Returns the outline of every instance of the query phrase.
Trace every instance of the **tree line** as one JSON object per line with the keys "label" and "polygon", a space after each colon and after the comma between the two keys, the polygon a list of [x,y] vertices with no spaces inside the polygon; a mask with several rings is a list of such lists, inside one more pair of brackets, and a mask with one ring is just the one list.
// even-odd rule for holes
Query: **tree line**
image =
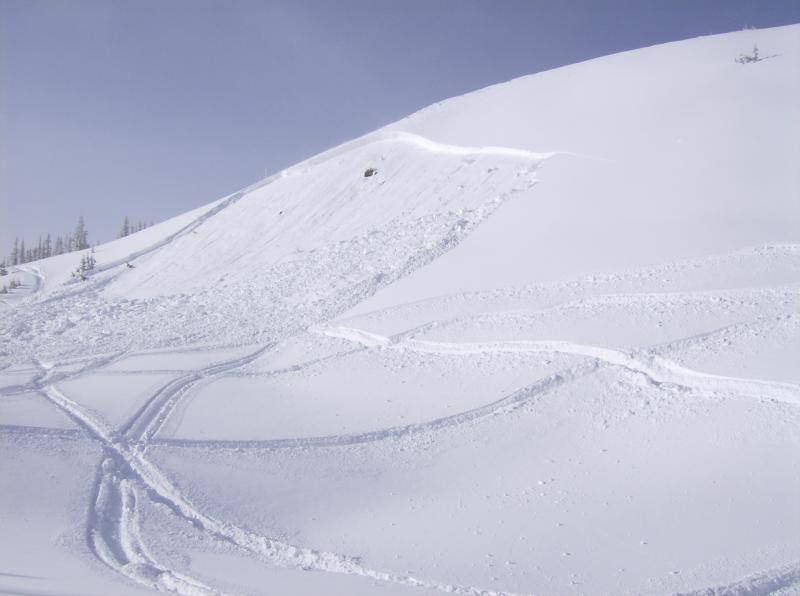
{"label": "tree line", "polygon": [[44,238],[40,235],[36,244],[30,243],[26,244],[24,239],[15,238],[10,254],[7,260],[8,265],[12,266],[66,253],[89,248],[88,234],[83,217],[80,216],[74,230],[64,235],[59,235],[55,239],[48,233]]}
{"label": "tree line", "polygon": [[145,229],[153,225],[154,225],[152,220],[148,223],[141,220],[137,222],[131,222],[127,216],[126,216],[117,238],[122,238]]}
{"label": "tree line", "polygon": [[[54,237],[49,233],[44,236],[39,236],[36,243],[26,243],[24,239],[15,238],[9,255],[2,263],[3,265],[12,266],[26,263],[49,257],[82,250],[90,248],[89,234],[82,216],[80,216],[74,229],[68,233]],[[153,225],[152,221],[148,223],[143,221],[133,222],[126,216],[117,238],[124,237],[142,230]]]}

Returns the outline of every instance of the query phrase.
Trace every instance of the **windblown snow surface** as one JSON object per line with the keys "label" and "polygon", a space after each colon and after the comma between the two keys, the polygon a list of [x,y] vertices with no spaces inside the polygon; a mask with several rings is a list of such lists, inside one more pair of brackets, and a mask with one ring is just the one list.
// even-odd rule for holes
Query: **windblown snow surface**
{"label": "windblown snow surface", "polygon": [[[84,283],[69,279],[81,255],[69,254],[21,266],[13,273],[24,285],[3,298],[0,326],[0,592],[16,594],[130,594],[157,590],[182,594],[776,594],[800,594],[800,34],[798,26],[702,38],[619,54],[511,81],[440,103],[192,212],[96,249],[97,268]],[[768,59],[746,65],[733,60],[756,43]]]}

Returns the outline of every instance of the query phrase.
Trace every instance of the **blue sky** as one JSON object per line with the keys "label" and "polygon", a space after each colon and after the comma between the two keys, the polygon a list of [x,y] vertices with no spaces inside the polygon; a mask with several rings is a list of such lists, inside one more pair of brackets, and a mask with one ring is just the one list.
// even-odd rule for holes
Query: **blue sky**
{"label": "blue sky", "polygon": [[79,214],[85,215],[92,242],[113,239],[124,217],[159,221],[217,198],[317,152],[374,129],[436,101],[519,76],[623,50],[750,26],[767,27],[800,22],[800,1],[755,0],[552,0],[297,1],[205,0],[0,0],[0,255],[16,234],[29,240],[41,233],[68,231]]}

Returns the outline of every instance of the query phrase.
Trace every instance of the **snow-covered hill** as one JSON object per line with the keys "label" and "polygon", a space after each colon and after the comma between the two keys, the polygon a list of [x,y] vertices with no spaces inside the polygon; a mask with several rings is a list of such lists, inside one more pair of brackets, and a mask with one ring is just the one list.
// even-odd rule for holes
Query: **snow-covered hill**
{"label": "snow-covered hill", "polygon": [[[519,79],[445,101],[182,216],[95,249],[96,267],[83,282],[70,277],[81,256],[73,253],[18,267],[22,288],[0,298],[0,438],[4,487],[0,494],[0,591],[15,593],[135,593],[149,588],[180,593],[392,594],[437,593],[655,594],[672,593],[800,593],[800,101],[800,25],[696,39],[619,54]],[[756,43],[767,59],[745,65],[733,60]]]}

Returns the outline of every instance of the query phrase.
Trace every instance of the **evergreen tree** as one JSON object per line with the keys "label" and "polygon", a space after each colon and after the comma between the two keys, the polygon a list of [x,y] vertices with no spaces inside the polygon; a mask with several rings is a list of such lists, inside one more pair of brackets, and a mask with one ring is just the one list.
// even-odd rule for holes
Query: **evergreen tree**
{"label": "evergreen tree", "polygon": [[77,271],[81,274],[94,269],[96,262],[94,257],[92,253],[87,253],[82,255],[79,267]]}
{"label": "evergreen tree", "polygon": [[[93,248],[88,241],[88,233],[83,216],[80,216],[73,231],[63,235],[54,236],[48,233],[44,236],[38,236],[36,243],[27,246],[24,239],[15,238],[9,255],[5,262],[6,267],[13,266],[71,252]],[[153,225],[152,221],[148,222],[143,220],[132,222],[127,215],[117,237],[121,238],[145,229]]]}
{"label": "evergreen tree", "polygon": [[83,250],[89,247],[88,240],[88,231],[86,230],[83,216],[79,216],[77,225],[76,226],[74,234],[74,243],[75,245],[74,250]]}
{"label": "evergreen tree", "polygon": [[7,270],[5,261],[1,262],[0,263],[0,276],[4,276],[8,275],[8,271]]}

